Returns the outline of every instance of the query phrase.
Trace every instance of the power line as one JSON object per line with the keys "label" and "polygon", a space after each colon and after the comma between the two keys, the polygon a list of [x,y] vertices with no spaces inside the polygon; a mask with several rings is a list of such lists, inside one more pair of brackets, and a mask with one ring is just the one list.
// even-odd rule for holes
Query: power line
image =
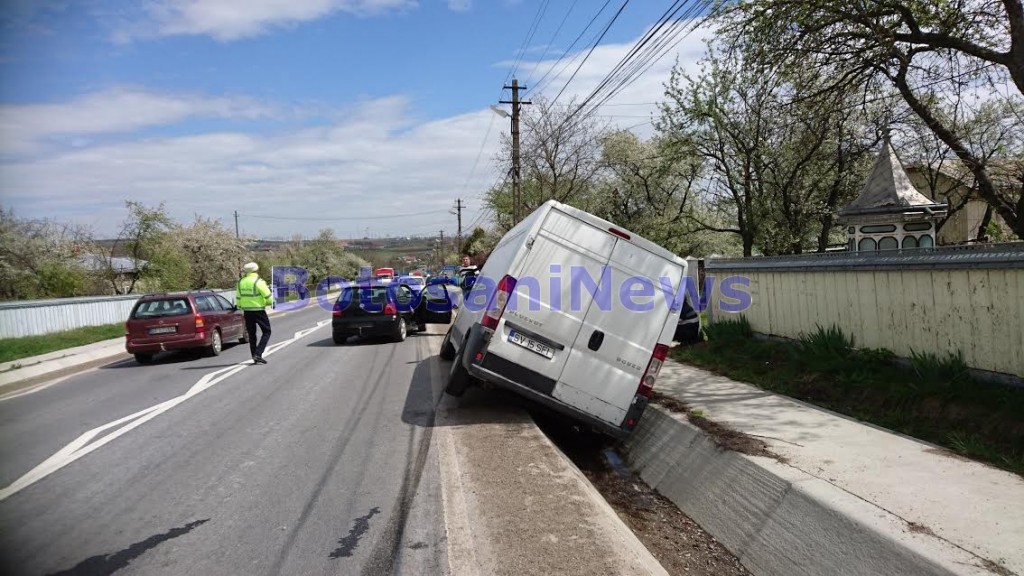
{"label": "power line", "polygon": [[576,75],[592,54],[601,41],[621,14],[624,9],[629,3],[630,0],[625,0],[622,5],[605,27],[588,52],[567,82],[552,101],[552,102],[556,102],[561,95],[572,81]]}
{"label": "power line", "polygon": [[[540,79],[535,84],[534,92],[538,91],[547,77],[572,50],[594,23],[607,6],[610,4],[611,0],[607,0],[598,11],[591,19],[586,26],[557,60]],[[552,79],[553,80],[561,75],[561,71]],[[572,60],[566,66],[571,65]]]}
{"label": "power line", "polygon": [[[569,5],[569,8],[562,17],[562,22],[558,24],[558,28],[555,29],[555,33],[551,35],[551,39],[544,47],[544,52],[541,53],[541,57],[537,60],[538,64],[543,63],[544,59],[548,54],[548,50],[555,42],[555,38],[557,38],[559,33],[565,25],[565,20],[567,20],[573,9],[579,0],[572,0],[572,4]],[[532,79],[535,75],[531,73],[537,71],[536,67],[525,80],[527,85],[534,83]],[[573,48],[570,45],[568,49],[561,54],[555,64],[556,65],[560,62],[567,52]],[[553,65],[543,77],[537,82],[538,84],[546,78],[554,68]],[[581,38],[577,37],[577,41]]]}

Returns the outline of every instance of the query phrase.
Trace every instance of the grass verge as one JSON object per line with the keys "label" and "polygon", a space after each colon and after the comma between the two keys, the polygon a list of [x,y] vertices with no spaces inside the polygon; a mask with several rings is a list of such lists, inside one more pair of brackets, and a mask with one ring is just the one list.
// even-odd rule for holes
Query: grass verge
{"label": "grass verge", "polygon": [[675,348],[672,353],[677,360],[804,401],[945,447],[959,454],[1024,476],[1024,390],[972,380],[960,356],[940,357],[928,354],[914,354],[909,367],[897,364],[892,353],[885,350],[855,350],[853,341],[836,328],[820,329],[797,342],[781,342],[753,338],[749,325],[744,322],[724,322],[708,327],[708,341],[692,346]]}
{"label": "grass verge", "polygon": [[106,325],[87,327],[44,335],[15,338],[0,339],[0,363],[7,362],[43,354],[63,349],[75,347],[124,336],[124,322]]}

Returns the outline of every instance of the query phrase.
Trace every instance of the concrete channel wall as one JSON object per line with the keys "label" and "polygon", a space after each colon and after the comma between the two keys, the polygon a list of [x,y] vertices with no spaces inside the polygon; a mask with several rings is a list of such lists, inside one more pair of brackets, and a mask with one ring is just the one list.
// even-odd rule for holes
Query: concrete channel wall
{"label": "concrete channel wall", "polygon": [[748,569],[760,576],[837,576],[989,574],[964,550],[926,534],[908,533],[905,521],[825,481],[767,457],[752,457],[719,448],[704,432],[681,417],[656,406],[650,406],[625,445],[628,464],[651,486],[668,498],[737,556]]}

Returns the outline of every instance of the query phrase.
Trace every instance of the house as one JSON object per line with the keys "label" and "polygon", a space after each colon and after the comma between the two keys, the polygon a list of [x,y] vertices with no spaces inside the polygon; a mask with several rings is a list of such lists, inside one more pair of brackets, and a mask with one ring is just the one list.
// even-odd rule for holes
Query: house
{"label": "house", "polygon": [[[946,217],[937,222],[939,245],[955,245],[990,240],[987,227],[982,229],[983,223],[994,222],[1004,230],[1010,230],[1004,220],[993,211],[989,213],[990,205],[978,195],[974,183],[974,175],[959,160],[944,160],[937,166],[912,165],[907,167],[906,171],[916,189],[930,199],[943,201],[950,207]],[[1007,189],[1024,186],[1024,162],[991,163],[989,170],[990,177],[997,187]]]}
{"label": "house", "polygon": [[935,245],[936,224],[947,215],[947,205],[936,202],[919,192],[899,161],[889,139],[886,138],[871,173],[856,199],[850,204],[839,210],[839,221],[847,226],[848,250],[852,252],[870,252],[888,250],[927,248]]}
{"label": "house", "polygon": [[141,272],[149,265],[148,261],[139,259],[138,260],[126,257],[111,257],[108,262],[105,257],[94,254],[83,254],[76,259],[78,263],[83,269],[104,274],[111,273],[115,276],[117,286],[121,286],[120,293],[127,294],[129,288],[138,278]]}

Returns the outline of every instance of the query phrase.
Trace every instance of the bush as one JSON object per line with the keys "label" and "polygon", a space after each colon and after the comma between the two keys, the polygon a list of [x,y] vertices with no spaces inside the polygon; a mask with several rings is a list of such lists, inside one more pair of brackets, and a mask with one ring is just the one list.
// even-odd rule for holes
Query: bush
{"label": "bush", "polygon": [[705,332],[709,341],[733,341],[746,339],[750,339],[753,335],[753,331],[746,317],[740,315],[739,319],[719,321],[705,326]]}
{"label": "bush", "polygon": [[969,379],[969,369],[964,360],[962,352],[950,353],[945,357],[932,353],[920,353],[911,349],[911,365],[914,372],[920,381],[927,384],[946,386],[963,382]]}
{"label": "bush", "polygon": [[854,340],[851,336],[847,336],[840,328],[834,325],[826,329],[818,324],[816,331],[809,334],[801,334],[800,341],[805,351],[813,356],[835,358],[847,358],[854,349]]}

